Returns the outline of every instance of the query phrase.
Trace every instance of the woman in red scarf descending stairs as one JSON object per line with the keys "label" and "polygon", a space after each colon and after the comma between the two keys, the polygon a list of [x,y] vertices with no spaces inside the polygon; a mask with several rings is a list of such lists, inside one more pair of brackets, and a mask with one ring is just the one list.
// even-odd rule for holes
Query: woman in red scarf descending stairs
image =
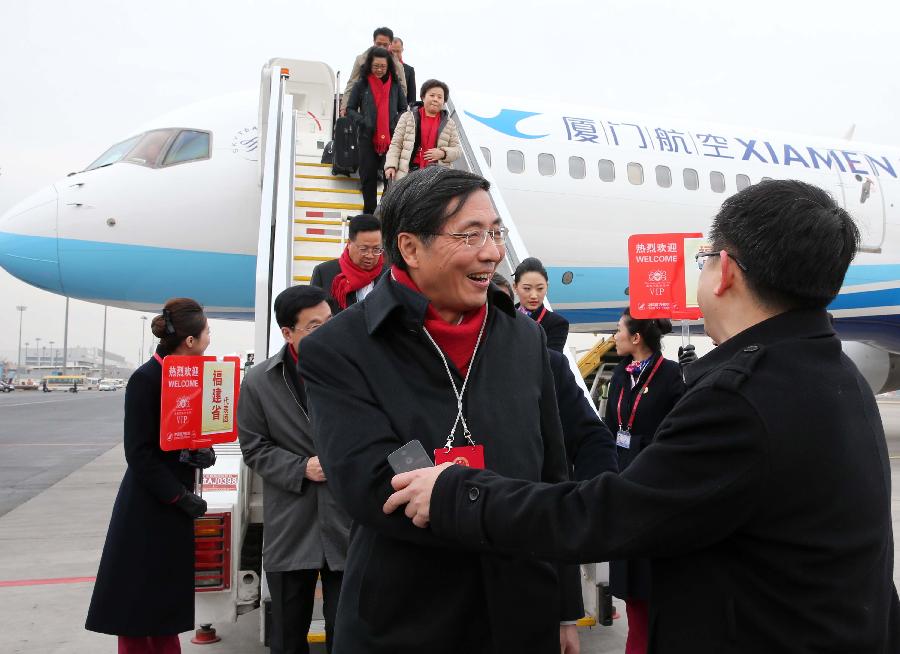
{"label": "woman in red scarf descending stairs", "polygon": [[377,191],[378,171],[384,167],[385,159],[400,113],[406,110],[406,100],[395,70],[393,59],[386,49],[373,47],[369,52],[360,74],[360,78],[352,89],[348,103],[347,114],[358,127],[359,173],[364,203],[363,212],[369,214],[374,213],[377,203]]}
{"label": "woman in red scarf descending stairs", "polygon": [[310,280],[310,285],[317,286],[328,292],[334,300],[332,310],[336,314],[362,299],[373,289],[375,284],[385,271],[381,227],[380,221],[372,215],[362,214],[351,219],[349,223],[348,244],[340,258],[318,264],[313,270]]}

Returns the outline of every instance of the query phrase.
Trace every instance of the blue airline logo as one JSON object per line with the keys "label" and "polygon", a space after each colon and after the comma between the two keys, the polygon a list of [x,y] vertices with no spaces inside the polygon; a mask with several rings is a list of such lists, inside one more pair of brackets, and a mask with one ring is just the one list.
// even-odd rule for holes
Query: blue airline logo
{"label": "blue airline logo", "polygon": [[497,131],[508,136],[525,139],[537,139],[546,137],[549,134],[535,135],[528,134],[521,132],[518,128],[518,123],[523,120],[533,116],[540,115],[539,113],[509,109],[503,109],[494,117],[484,117],[475,115],[468,111],[463,112],[468,116]]}

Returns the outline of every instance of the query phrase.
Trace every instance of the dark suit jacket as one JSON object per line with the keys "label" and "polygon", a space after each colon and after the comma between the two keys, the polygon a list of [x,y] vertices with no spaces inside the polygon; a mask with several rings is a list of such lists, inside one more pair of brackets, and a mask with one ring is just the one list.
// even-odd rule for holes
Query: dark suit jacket
{"label": "dark suit jacket", "polygon": [[417,94],[418,90],[416,87],[415,72],[413,67],[403,62],[403,65],[406,79],[407,101],[410,105],[414,103],[418,100]]}
{"label": "dark suit jacket", "polygon": [[539,323],[545,332],[547,337],[547,347],[562,353],[568,336],[569,326],[568,320],[562,316],[550,310],[542,312],[545,307],[540,307],[529,314],[536,322],[543,312],[543,316]]}
{"label": "dark suit jacket", "polygon": [[[302,340],[299,353],[300,371],[306,382],[316,447],[334,495],[354,520],[337,619],[333,653],[402,654],[558,653],[562,608],[559,566],[527,555],[514,556],[474,553],[416,527],[401,513],[385,516],[381,507],[391,492],[388,455],[407,442],[418,438],[429,454],[443,446],[458,409],[443,362],[422,329],[428,299],[387,277],[379,282],[372,294]],[[533,481],[557,482],[566,479],[566,458],[544,336],[535,323],[515,311],[507,294],[492,286],[485,335],[473,361],[464,400],[465,416],[477,443],[484,446],[486,466],[503,474]],[[565,589],[581,595],[576,574]],[[458,388],[463,379],[449,361]],[[497,392],[506,398],[499,405]]]}
{"label": "dark suit jacket", "polygon": [[787,311],[745,330],[686,368],[687,393],[663,421],[653,441],[621,475],[606,473],[589,482],[542,485],[502,477],[494,473],[451,466],[438,478],[431,500],[429,533],[479,548],[582,560],[647,557],[652,559],[649,652],[656,654],[786,653],[881,654],[900,652],[900,605],[894,585],[890,466],[880,416],[872,391],[851,361],[843,353],[825,311]]}
{"label": "dark suit jacket", "polygon": [[[329,302],[335,315],[343,311],[331,295],[331,289],[334,278],[340,273],[340,269],[339,258],[317,264],[311,273],[310,285],[316,286],[323,289],[329,295]],[[350,292],[347,297],[348,308],[357,302],[357,292]],[[381,273],[376,281],[388,273],[390,267],[385,263]]]}

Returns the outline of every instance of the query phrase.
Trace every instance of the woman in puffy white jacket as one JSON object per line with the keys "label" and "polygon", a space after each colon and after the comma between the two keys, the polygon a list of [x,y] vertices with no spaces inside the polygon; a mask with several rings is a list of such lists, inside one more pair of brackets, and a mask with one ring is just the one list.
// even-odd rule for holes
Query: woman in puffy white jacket
{"label": "woman in puffy white jacket", "polygon": [[398,120],[385,161],[385,177],[390,180],[399,179],[412,171],[434,164],[448,166],[460,156],[460,145],[457,127],[444,106],[449,97],[449,87],[439,80],[429,79],[421,86],[421,101],[413,104]]}

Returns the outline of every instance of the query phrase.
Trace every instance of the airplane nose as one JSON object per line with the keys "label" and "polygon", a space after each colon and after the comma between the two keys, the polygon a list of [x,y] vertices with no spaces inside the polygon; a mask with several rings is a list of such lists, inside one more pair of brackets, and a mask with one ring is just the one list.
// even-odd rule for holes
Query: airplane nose
{"label": "airplane nose", "polygon": [[56,188],[51,185],[35,193],[16,205],[0,216],[0,267],[25,282],[52,292],[63,293],[58,258],[57,236],[58,194]]}

